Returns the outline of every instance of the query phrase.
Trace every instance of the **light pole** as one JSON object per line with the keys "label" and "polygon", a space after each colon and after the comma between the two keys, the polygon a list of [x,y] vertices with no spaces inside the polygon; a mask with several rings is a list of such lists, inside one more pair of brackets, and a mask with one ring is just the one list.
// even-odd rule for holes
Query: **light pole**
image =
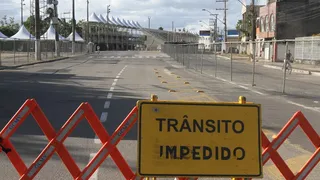
{"label": "light pole", "polygon": [[75,12],[75,0],[72,0],[72,53],[74,56],[75,52],[75,31],[76,27]]}
{"label": "light pole", "polygon": [[88,36],[90,36],[89,29],[90,29],[89,24],[89,0],[87,0],[87,43],[91,42],[90,41],[90,37]]}
{"label": "light pole", "polygon": [[111,11],[110,9],[110,5],[107,5],[107,35],[106,33],[107,39],[107,50],[109,50],[109,15]]}
{"label": "light pole", "polygon": [[150,30],[150,21],[151,17],[149,15],[148,17],[148,27]]}
{"label": "light pole", "polygon": [[21,27],[23,24],[23,7],[25,4],[24,5],[24,0],[21,0]]}

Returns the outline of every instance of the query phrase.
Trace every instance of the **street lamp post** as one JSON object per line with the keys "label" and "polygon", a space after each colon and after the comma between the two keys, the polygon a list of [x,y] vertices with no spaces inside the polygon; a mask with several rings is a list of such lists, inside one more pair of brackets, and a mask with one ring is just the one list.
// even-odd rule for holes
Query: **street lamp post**
{"label": "street lamp post", "polygon": [[21,27],[23,24],[23,7],[25,4],[24,5],[24,0],[21,0]]}

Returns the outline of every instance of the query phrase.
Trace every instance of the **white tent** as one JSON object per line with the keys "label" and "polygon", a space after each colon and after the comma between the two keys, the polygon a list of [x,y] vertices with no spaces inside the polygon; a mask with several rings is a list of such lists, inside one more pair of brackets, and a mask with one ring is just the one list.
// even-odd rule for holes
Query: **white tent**
{"label": "white tent", "polygon": [[[51,23],[48,29],[41,37],[42,40],[55,40],[55,34],[56,32],[52,24]],[[59,40],[66,40],[64,37],[59,34]]]}
{"label": "white tent", "polygon": [[9,37],[5,36],[1,31],[0,34],[0,39],[5,39]]}
{"label": "white tent", "polygon": [[29,31],[24,27],[26,26],[22,25],[19,30],[16,34],[10,37],[10,39],[26,40],[32,39],[30,40],[35,40],[35,37],[29,33]]}
{"label": "white tent", "polygon": [[103,23],[103,21],[99,19],[95,13],[92,13],[89,18],[89,22],[92,22]]}
{"label": "white tent", "polygon": [[101,14],[98,16],[99,18],[103,23],[107,23],[107,20],[105,19],[104,18]]}
{"label": "white tent", "polygon": [[[75,41],[78,42],[83,42],[86,41],[82,38],[81,37],[76,31],[75,33]],[[72,41],[72,39],[73,33],[71,33],[66,39],[70,41]]]}

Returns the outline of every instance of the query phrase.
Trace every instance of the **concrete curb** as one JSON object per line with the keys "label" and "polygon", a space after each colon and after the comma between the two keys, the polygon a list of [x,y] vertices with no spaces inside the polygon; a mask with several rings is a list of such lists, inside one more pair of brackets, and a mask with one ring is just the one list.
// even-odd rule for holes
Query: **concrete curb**
{"label": "concrete curb", "polygon": [[[318,74],[320,77],[320,73],[314,72],[308,70],[296,69],[292,69],[292,72],[299,73],[299,74],[314,75]],[[264,67],[269,68],[275,69],[282,70],[282,67],[271,65],[263,65]]]}
{"label": "concrete curb", "polygon": [[223,56],[217,55],[218,58],[227,59],[225,60],[230,60],[231,58]]}
{"label": "concrete curb", "polygon": [[311,75],[316,76],[320,76],[320,72],[311,72]]}
{"label": "concrete curb", "polygon": [[13,66],[8,66],[0,67],[0,70],[11,69],[13,69],[21,67],[34,65],[38,64],[47,63],[63,60],[71,58],[69,57],[62,57],[60,58],[54,59],[45,61],[41,61],[29,63],[19,65]]}

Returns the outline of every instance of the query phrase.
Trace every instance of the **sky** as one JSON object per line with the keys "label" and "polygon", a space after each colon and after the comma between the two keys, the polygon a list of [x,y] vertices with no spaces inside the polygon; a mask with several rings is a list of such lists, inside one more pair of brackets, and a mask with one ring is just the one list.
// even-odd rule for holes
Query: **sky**
{"label": "sky", "polygon": [[[197,32],[201,29],[203,30],[208,29],[209,19],[210,18],[209,13],[201,10],[204,8],[215,14],[219,14],[218,18],[223,21],[224,15],[223,10],[216,10],[216,8],[224,8],[224,2],[216,2],[216,0],[138,0],[89,0],[89,14],[95,12],[97,15],[101,14],[105,16],[107,9],[107,5],[110,5],[111,11],[110,16],[118,17],[122,19],[138,21],[143,27],[148,27],[148,17],[150,17],[151,28],[157,29],[161,26],[166,30],[172,30],[172,21],[174,21],[174,28],[184,28],[189,31],[193,32]],[[242,18],[241,14],[241,10],[243,6],[239,1],[245,1],[248,6],[251,0],[228,0],[227,5],[227,25],[228,29],[234,29],[238,20]],[[14,17],[17,22],[20,22],[21,0],[0,0],[0,15],[1,19],[5,14],[9,17]],[[81,19],[86,19],[87,9],[87,0],[75,0],[76,11],[75,12],[77,21]],[[71,14],[62,14],[65,12],[71,12],[72,4],[72,0],[59,0],[58,11],[60,17],[71,17]],[[30,3],[35,0],[24,0],[24,21],[30,14]],[[265,0],[256,0],[256,4],[265,4]],[[218,27],[223,28],[223,24],[218,21]],[[39,0],[44,2],[47,0]],[[205,23],[199,22],[200,20]]]}

